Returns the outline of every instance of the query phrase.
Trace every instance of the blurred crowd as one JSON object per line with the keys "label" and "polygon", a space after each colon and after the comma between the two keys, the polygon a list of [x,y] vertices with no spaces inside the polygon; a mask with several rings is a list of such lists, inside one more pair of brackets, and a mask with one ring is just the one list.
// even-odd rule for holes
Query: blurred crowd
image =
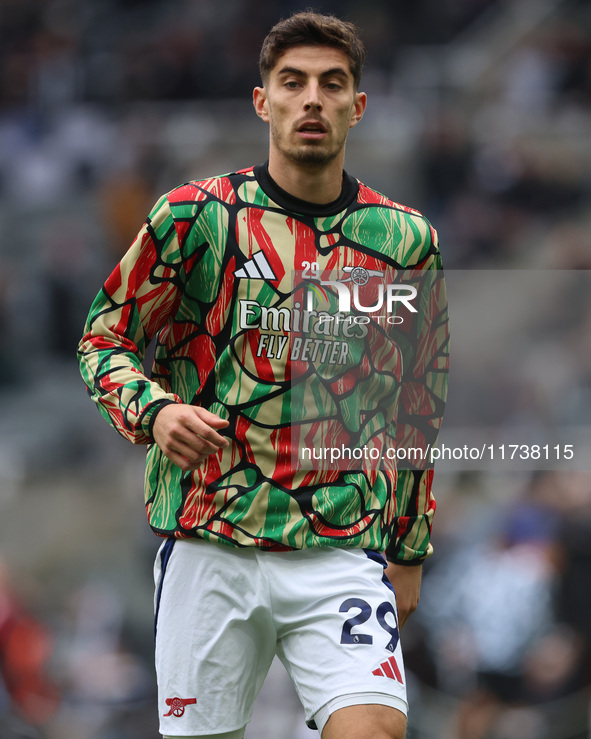
{"label": "blurred crowd", "polygon": [[439,527],[434,540],[438,555],[427,567],[421,606],[407,632],[407,659],[420,701],[428,705],[434,694],[446,696],[445,712],[434,710],[417,736],[437,736],[447,739],[586,739],[589,735],[589,705],[591,677],[591,591],[589,585],[591,558],[591,475],[587,472],[544,471],[526,475],[495,475],[484,481],[477,472],[454,479],[454,490],[441,498]]}
{"label": "blurred crowd", "polygon": [[[5,41],[1,53],[3,71],[0,92],[2,99],[10,104],[32,104],[51,107],[87,100],[126,105],[131,99],[192,100],[196,98],[223,98],[250,95],[262,37],[277,19],[301,8],[289,0],[264,3],[259,0],[229,0],[220,4],[187,0],[164,3],[153,0],[52,0],[41,5],[35,0],[3,0],[1,8]],[[372,68],[389,73],[400,43],[442,43],[453,37],[496,0],[419,0],[367,1],[362,6],[350,0],[325,0],[318,7],[324,11],[355,19],[364,29],[364,37],[372,51]]]}
{"label": "blurred crowd", "polygon": [[[277,18],[303,7],[291,1],[229,0],[0,0],[0,335],[0,735],[4,739],[155,739],[149,615],[149,562],[156,544],[142,526],[141,461],[97,419],[76,375],[74,352],[91,300],[161,193],[187,180],[253,164],[265,158],[266,131],[249,106],[260,42]],[[487,400],[479,419],[514,428],[559,424],[588,428],[591,409],[591,302],[587,269],[591,271],[591,4],[586,0],[364,0],[328,0],[314,5],[359,23],[370,51],[363,86],[371,97],[366,123],[355,130],[349,145],[351,171],[396,200],[420,209],[438,228],[447,270],[578,270],[584,283],[574,290],[568,281],[553,285],[552,298],[533,316],[522,317],[530,338],[527,352],[514,340],[510,373],[501,359],[484,375],[468,361],[451,420],[465,425],[473,397]],[[440,474],[434,560],[426,569],[423,604],[405,631],[414,712],[409,739],[582,739],[588,736],[591,671],[591,472],[547,469],[510,474],[457,471]],[[113,552],[124,537],[127,582],[110,559],[101,568],[100,547]],[[128,514],[133,529],[108,527]],[[488,359],[485,346],[471,361]]]}

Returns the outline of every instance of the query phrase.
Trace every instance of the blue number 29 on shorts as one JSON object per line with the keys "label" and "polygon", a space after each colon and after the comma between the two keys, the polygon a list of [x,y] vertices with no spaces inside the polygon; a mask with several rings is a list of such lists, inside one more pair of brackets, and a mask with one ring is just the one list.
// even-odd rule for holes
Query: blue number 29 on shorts
{"label": "blue number 29 on shorts", "polygon": [[[365,623],[371,619],[373,612],[371,605],[361,598],[350,598],[343,601],[338,612],[345,613],[357,608],[360,612],[346,620],[342,628],[340,644],[373,644],[373,636],[367,633],[353,632],[353,629]],[[390,639],[384,647],[394,653],[399,640],[399,630],[396,609],[390,602],[385,601],[378,606],[375,613],[376,619],[381,628],[390,635]],[[389,624],[386,618],[387,614],[392,614],[394,621],[394,625]]]}

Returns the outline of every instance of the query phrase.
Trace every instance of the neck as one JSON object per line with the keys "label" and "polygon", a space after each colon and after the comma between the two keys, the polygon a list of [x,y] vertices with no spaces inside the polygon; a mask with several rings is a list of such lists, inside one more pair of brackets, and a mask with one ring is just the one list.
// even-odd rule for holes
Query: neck
{"label": "neck", "polygon": [[269,173],[276,184],[292,196],[311,203],[322,204],[330,203],[338,198],[342,189],[343,167],[343,157],[338,157],[330,164],[296,164],[284,161],[282,157],[271,152],[269,159]]}

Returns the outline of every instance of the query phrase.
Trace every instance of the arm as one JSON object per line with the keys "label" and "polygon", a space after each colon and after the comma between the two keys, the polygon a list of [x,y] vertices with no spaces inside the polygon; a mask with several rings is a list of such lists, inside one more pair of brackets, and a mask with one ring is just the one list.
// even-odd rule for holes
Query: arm
{"label": "arm", "polygon": [[422,574],[422,567],[420,564],[413,566],[405,566],[389,562],[386,568],[386,575],[393,586],[396,593],[396,599],[400,629],[402,628],[410,616],[416,609],[419,603]]}
{"label": "arm", "polygon": [[168,202],[165,195],[156,205],[129,250],[115,269],[92,304],[78,352],[81,373],[91,396],[102,414],[117,431],[134,443],[147,443],[153,440],[152,422],[165,405],[182,401],[179,397],[147,378],[142,365],[147,344],[166,321],[183,287],[183,268],[176,230]]}
{"label": "arm", "polygon": [[[389,561],[398,565],[396,578],[401,583],[412,584],[413,594],[409,596],[409,607],[412,611],[418,602],[418,590],[420,586],[420,563],[431,554],[430,533],[436,505],[432,492],[433,473],[428,456],[429,450],[435,445],[442,420],[447,392],[447,378],[449,362],[448,347],[449,339],[446,291],[435,232],[431,230],[430,252],[424,261],[421,270],[410,273],[410,281],[418,280],[418,311],[408,323],[401,338],[404,360],[404,372],[392,442],[399,449],[420,449],[426,458],[422,461],[409,457],[401,463],[398,472],[396,492],[396,514],[390,542],[386,552]],[[402,574],[402,568],[416,571]]]}

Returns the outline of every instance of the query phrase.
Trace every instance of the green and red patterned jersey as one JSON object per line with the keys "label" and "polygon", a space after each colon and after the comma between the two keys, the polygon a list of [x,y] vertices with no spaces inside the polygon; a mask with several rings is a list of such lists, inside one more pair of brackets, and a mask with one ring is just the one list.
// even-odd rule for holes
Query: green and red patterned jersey
{"label": "green and red patterned jersey", "polygon": [[[431,468],[397,469],[395,457],[368,464],[306,464],[301,451],[338,444],[384,450],[403,445],[434,445],[441,421],[447,386],[447,306],[435,231],[419,212],[396,204],[345,174],[340,198],[323,206],[293,198],[274,183],[265,164],[239,172],[186,184],[160,198],[137,237],[93,303],[78,351],[82,375],[99,410],[124,437],[148,446],[144,496],[150,525],[158,535],[203,538],[235,546],[254,546],[270,550],[330,546],[353,546],[388,552],[390,560],[418,561],[428,555],[431,522],[435,507]],[[152,426],[157,411],[169,402],[197,404],[230,421],[223,433],[232,442],[192,472],[185,472],[171,462],[153,441]],[[400,330],[391,332],[370,314],[349,324],[334,306],[343,286],[403,271],[440,276],[427,291],[423,290]],[[147,378],[142,362],[150,340],[157,340],[151,376]],[[333,304],[333,310],[319,310],[323,300]]]}

